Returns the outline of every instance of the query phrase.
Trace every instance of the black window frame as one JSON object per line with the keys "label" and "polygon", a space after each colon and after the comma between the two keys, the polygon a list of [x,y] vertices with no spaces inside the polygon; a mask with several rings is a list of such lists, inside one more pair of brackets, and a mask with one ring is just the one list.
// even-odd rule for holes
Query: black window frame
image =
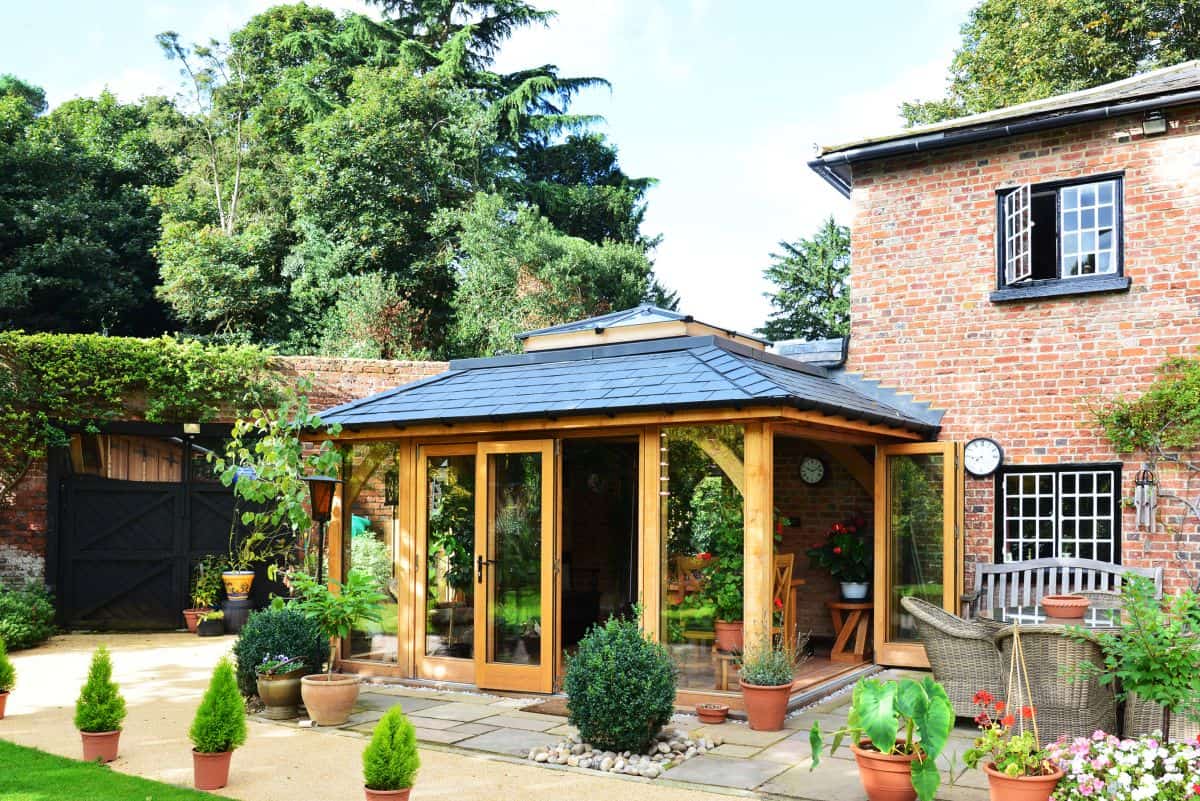
{"label": "black window frame", "polygon": [[1114,223],[1116,238],[1114,247],[1115,271],[1108,273],[1069,277],[1062,277],[1060,273],[1053,278],[1036,279],[1014,284],[1006,284],[1005,265],[1005,223],[1004,208],[1005,198],[1021,187],[1006,186],[995,190],[995,219],[996,287],[989,297],[992,302],[1019,301],[1050,297],[1126,291],[1132,282],[1124,273],[1125,222],[1124,217],[1124,170],[1065,179],[1029,184],[1031,195],[1052,191],[1055,193],[1056,245],[1056,272],[1061,272],[1061,233],[1058,228],[1061,217],[1061,190],[1070,187],[1111,181],[1115,182],[1114,193]]}
{"label": "black window frame", "polygon": [[[1112,502],[1113,557],[1111,564],[1122,564],[1123,536],[1122,527],[1123,507],[1121,503],[1123,462],[1071,462],[1063,463],[1004,465],[994,473],[993,501],[994,509],[993,558],[997,564],[1006,562],[1005,540],[1006,536],[1005,485],[1007,476],[1035,473],[1055,473],[1054,497],[1056,529],[1054,533],[1055,558],[1061,558],[1061,528],[1057,525],[1061,515],[1060,474],[1083,471],[1112,473]],[[1068,558],[1085,558],[1076,555]]]}

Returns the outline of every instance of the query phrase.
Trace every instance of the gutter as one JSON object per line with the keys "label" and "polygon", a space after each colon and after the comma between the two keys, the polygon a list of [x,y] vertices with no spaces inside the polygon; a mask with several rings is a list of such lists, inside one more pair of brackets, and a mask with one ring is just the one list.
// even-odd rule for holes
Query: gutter
{"label": "gutter", "polygon": [[1005,124],[999,123],[971,129],[912,136],[826,154],[808,162],[808,166],[846,197],[850,197],[852,182],[834,170],[836,166],[848,167],[856,162],[875,160],[900,155],[920,153],[974,143],[1154,110],[1200,102],[1200,88],[1188,91],[1063,113],[1052,116],[1043,116]]}

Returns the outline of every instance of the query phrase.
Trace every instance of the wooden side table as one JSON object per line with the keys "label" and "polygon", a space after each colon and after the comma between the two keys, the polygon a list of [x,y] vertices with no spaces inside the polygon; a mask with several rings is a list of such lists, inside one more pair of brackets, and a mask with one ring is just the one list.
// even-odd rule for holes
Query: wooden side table
{"label": "wooden side table", "polygon": [[[830,656],[832,662],[856,664],[865,662],[870,652],[868,633],[872,617],[873,603],[830,601],[825,604],[829,608],[836,637]],[[854,637],[853,650],[847,650],[852,636]]]}

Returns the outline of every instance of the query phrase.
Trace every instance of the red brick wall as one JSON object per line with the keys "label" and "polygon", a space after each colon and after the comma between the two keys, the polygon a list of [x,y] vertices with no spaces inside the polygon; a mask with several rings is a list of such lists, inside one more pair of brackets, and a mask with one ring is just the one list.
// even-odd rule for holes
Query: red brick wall
{"label": "red brick wall", "polygon": [[[856,167],[852,235],[852,336],[848,367],[946,409],[941,438],[962,441],[985,434],[1002,443],[1008,464],[1036,464],[1115,461],[1119,458],[1089,419],[1089,401],[1143,390],[1167,357],[1196,353],[1200,328],[1200,110],[1170,110],[1171,127],[1166,135],[1142,138],[1139,118],[1123,118],[914,157],[896,158]],[[996,282],[996,190],[1021,184],[1081,177],[1124,170],[1125,274],[1133,280],[1130,292],[1001,304],[988,301]],[[1123,516],[1124,560],[1129,565],[1164,565],[1169,587],[1189,586],[1200,577],[1200,540],[1193,521],[1183,530],[1151,536],[1136,530],[1131,511]],[[966,496],[967,572],[975,561],[991,561],[993,550],[993,483],[968,478]],[[1132,476],[1142,465],[1139,459],[1126,458],[1122,496],[1132,496]],[[1163,521],[1179,527],[1178,509],[1164,506]],[[1178,486],[1178,477],[1166,474],[1164,486]]]}
{"label": "red brick wall", "polygon": [[[319,410],[442,372],[448,367],[445,363],[304,357],[282,357],[275,361],[275,369],[288,380],[308,376],[314,383],[309,395],[313,409]],[[0,504],[0,581],[20,583],[28,579],[41,580],[44,575],[47,521],[46,464],[39,461],[16,489],[10,503]],[[376,493],[382,502],[381,490]]]}

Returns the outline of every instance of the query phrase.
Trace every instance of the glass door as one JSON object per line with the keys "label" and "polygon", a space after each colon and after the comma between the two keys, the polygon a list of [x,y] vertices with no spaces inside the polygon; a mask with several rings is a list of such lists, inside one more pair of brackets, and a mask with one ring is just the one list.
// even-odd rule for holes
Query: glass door
{"label": "glass door", "polygon": [[476,461],[475,572],[474,654],[477,685],[482,688],[549,693],[553,688],[553,658],[554,452],[552,439],[528,441],[479,443]]}
{"label": "glass door", "polygon": [[905,611],[900,602],[904,597],[916,597],[957,614],[962,585],[962,516],[960,447],[953,441],[881,446],[877,449],[875,509],[876,513],[874,618],[876,662],[895,666],[928,667],[927,657],[917,635],[913,619]]}

